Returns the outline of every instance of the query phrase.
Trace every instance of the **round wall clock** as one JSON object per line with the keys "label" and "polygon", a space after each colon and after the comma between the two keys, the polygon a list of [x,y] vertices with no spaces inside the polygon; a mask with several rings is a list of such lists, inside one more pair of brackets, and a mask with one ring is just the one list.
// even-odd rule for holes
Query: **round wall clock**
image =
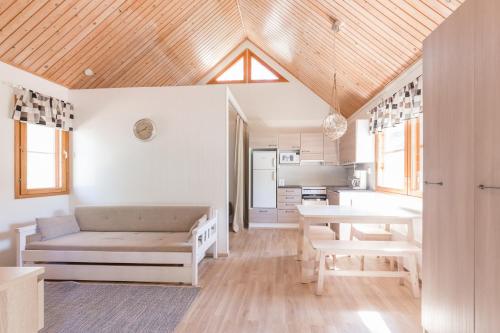
{"label": "round wall clock", "polygon": [[138,120],[134,125],[133,130],[133,131],[136,138],[142,141],[149,141],[153,139],[155,137],[156,133],[156,127],[154,123],[151,119],[146,118]]}

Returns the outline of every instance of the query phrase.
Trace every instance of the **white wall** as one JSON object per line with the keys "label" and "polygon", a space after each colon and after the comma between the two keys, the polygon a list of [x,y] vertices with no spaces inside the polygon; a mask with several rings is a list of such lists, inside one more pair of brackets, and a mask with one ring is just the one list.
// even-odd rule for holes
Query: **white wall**
{"label": "white wall", "polygon": [[320,127],[329,110],[328,104],[315,94],[307,87],[289,73],[266,54],[247,40],[230,54],[198,83],[204,85],[237,56],[247,48],[253,52],[289,81],[288,83],[280,83],[234,84],[228,85],[247,116],[250,131],[257,129],[307,127]]}
{"label": "white wall", "polygon": [[313,164],[304,164],[300,165],[279,165],[278,174],[278,179],[285,179],[285,185],[320,186],[343,186],[347,185],[347,177],[346,168],[339,166],[328,166]]}
{"label": "white wall", "polygon": [[13,101],[13,85],[20,85],[33,90],[68,101],[68,90],[65,88],[8,65],[0,62],[0,154],[2,158],[0,168],[0,266],[15,266],[15,228],[24,225],[32,223],[36,217],[59,215],[67,213],[69,204],[68,196],[60,196],[14,200],[14,126],[13,121],[10,117]]}
{"label": "white wall", "polygon": [[[227,131],[227,92],[225,86],[209,85],[210,86],[76,90],[70,91],[70,97],[78,109],[73,140],[73,190],[71,196],[71,206],[93,204],[165,203],[174,204],[196,204],[211,205],[219,210],[219,248],[221,252],[228,252],[227,204],[228,200],[227,167],[228,152]],[[132,127],[138,119],[149,117],[157,124],[158,135],[150,142],[140,142],[133,137]]]}

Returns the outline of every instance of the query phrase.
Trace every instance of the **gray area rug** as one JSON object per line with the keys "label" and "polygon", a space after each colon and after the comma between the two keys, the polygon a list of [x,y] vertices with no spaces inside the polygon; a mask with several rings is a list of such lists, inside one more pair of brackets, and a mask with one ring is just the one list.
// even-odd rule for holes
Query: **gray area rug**
{"label": "gray area rug", "polygon": [[112,332],[163,332],[173,332],[196,297],[199,289],[191,287],[178,287],[150,285],[95,283],[59,282],[45,282],[45,327],[41,332],[89,333]]}

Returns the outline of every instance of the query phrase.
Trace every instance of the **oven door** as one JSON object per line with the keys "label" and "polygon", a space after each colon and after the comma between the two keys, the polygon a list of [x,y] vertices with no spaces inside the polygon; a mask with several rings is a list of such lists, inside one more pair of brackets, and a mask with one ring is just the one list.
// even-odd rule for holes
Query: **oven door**
{"label": "oven door", "polygon": [[302,195],[302,205],[328,205],[327,195],[319,194],[309,194],[311,195],[305,194],[307,195]]}

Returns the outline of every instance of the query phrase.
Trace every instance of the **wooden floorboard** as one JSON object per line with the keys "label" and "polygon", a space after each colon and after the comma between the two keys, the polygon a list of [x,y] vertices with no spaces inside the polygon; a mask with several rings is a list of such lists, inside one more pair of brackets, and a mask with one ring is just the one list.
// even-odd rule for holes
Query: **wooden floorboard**
{"label": "wooden floorboard", "polygon": [[[236,234],[231,234],[231,256],[224,258],[214,259],[205,259],[201,268],[201,291],[191,308],[177,328],[176,332],[301,332],[339,332],[360,333],[365,332],[398,333],[422,332],[420,325],[420,301],[412,297],[408,286],[399,286],[397,278],[371,278],[327,277],[324,296],[314,296],[314,284],[306,285],[299,283],[299,263],[295,259],[297,230],[251,230]],[[346,268],[359,266],[358,258],[339,258],[339,266]],[[366,269],[372,269],[387,265],[382,258],[366,259]]]}

